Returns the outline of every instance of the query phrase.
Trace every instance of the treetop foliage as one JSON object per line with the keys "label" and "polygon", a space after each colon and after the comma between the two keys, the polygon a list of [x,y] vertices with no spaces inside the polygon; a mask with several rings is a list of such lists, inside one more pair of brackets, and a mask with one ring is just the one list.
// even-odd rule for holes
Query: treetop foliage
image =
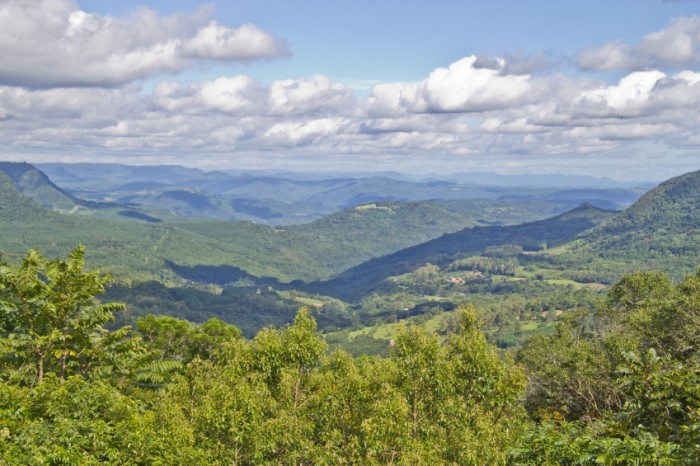
{"label": "treetop foliage", "polygon": [[109,331],[105,326],[123,306],[95,300],[109,278],[98,273],[84,271],[84,249],[79,247],[65,260],[50,260],[31,250],[19,266],[0,265],[0,463],[15,464],[481,464],[695,464],[700,455],[700,370],[697,347],[700,309],[700,272],[676,284],[658,272],[628,275],[614,286],[596,313],[575,312],[560,321],[553,335],[529,339],[514,359],[502,355],[484,339],[475,308],[469,305],[459,308],[454,332],[443,338],[409,325],[397,334],[389,358],[367,357],[353,358],[339,350],[329,353],[310,310],[302,307],[291,324],[283,328],[266,327],[247,341],[237,329],[214,318],[198,326],[170,317],[149,316],[139,320],[134,331],[128,328]]}

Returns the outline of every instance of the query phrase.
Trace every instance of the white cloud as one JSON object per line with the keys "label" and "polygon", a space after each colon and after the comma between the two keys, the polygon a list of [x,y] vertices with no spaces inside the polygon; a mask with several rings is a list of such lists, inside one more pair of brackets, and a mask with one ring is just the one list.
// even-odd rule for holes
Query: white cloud
{"label": "white cloud", "polygon": [[397,83],[384,83],[374,86],[370,94],[368,101],[368,105],[369,109],[372,114],[386,116],[403,114],[407,111],[421,112],[426,110],[419,93],[419,83],[399,82]]}
{"label": "white cloud", "polygon": [[199,94],[203,104],[206,109],[218,110],[226,112],[237,113],[252,113],[257,111],[260,106],[260,98],[262,95],[261,87],[259,82],[247,76],[240,75],[232,77],[222,77],[212,81],[204,83],[199,90]]}
{"label": "white cloud", "polygon": [[597,48],[588,50],[581,52],[577,58],[577,65],[584,70],[590,70],[609,71],[633,69],[639,65],[632,51],[632,47],[620,41],[614,41]]}
{"label": "white cloud", "polygon": [[369,100],[371,110],[378,114],[389,114],[403,111],[440,113],[445,112],[476,112],[507,107],[532,98],[529,75],[501,75],[505,63],[503,59],[491,59],[486,63],[475,56],[469,56],[451,64],[446,68],[439,68],[430,73],[424,80],[418,83],[394,83],[375,86]]}
{"label": "white cloud", "polygon": [[581,52],[577,58],[577,65],[584,70],[615,71],[632,70],[640,70],[650,68],[666,68],[695,67],[700,65],[700,16],[674,18],[665,29],[648,34],[642,38],[638,44],[630,45],[619,41],[611,42],[600,47]]}
{"label": "white cloud", "polygon": [[504,62],[499,60],[498,69],[478,68],[473,67],[477,57],[471,56],[458,61],[452,64],[447,68],[439,68],[432,72],[422,84],[422,93],[428,108],[433,111],[455,111],[460,112],[479,111],[500,108],[516,103],[524,97],[530,89],[528,76],[503,76],[498,73],[503,68]]}
{"label": "white cloud", "polygon": [[309,79],[285,80],[274,81],[270,86],[268,99],[269,111],[274,114],[283,115],[290,115],[321,111],[338,110],[352,104],[354,99],[351,90],[339,83],[335,83],[325,76],[315,76]]}
{"label": "white cloud", "polygon": [[[664,72],[655,71],[634,72],[624,77],[615,85],[601,85],[595,88],[583,90],[571,100],[567,107],[564,101],[556,111],[575,119],[574,123],[581,125],[589,125],[612,124],[603,122],[598,119],[627,119],[642,118],[662,124],[671,121],[677,126],[682,125],[697,116],[700,105],[700,73],[684,71],[668,77]],[[628,124],[634,124],[636,120],[628,120]],[[587,123],[583,119],[589,119]]]}
{"label": "white cloud", "polygon": [[285,44],[271,36],[253,24],[245,24],[237,29],[228,28],[212,21],[205,27],[200,29],[195,36],[183,42],[182,49],[185,56],[196,58],[227,60],[252,60],[262,58],[282,57],[290,54]]}
{"label": "white cloud", "polygon": [[585,91],[577,98],[575,103],[581,106],[604,111],[611,111],[617,114],[634,114],[647,105],[655,85],[667,75],[659,71],[648,71],[646,72],[635,72],[621,79],[618,85],[605,87],[600,89]]}
{"label": "white cloud", "polygon": [[700,73],[686,70],[679,73],[675,76],[675,78],[686,82],[692,85],[700,83]]}
{"label": "white cloud", "polygon": [[337,133],[350,122],[342,118],[322,118],[320,119],[312,119],[297,121],[285,121],[272,125],[262,136],[266,143],[279,144],[304,145],[308,145],[322,138],[327,138]]}
{"label": "white cloud", "polygon": [[79,86],[114,86],[164,73],[177,73],[189,67],[197,60],[239,60],[267,59],[287,56],[289,52],[285,44],[253,25],[230,28],[208,20],[210,13],[206,8],[193,13],[162,16],[146,8],[137,9],[129,17],[121,18],[87,13],[78,9],[77,4],[70,0],[7,0],[0,3],[0,54],[2,61],[0,68],[0,84],[30,87]]}
{"label": "white cloud", "polygon": [[683,66],[695,66],[700,64],[700,17],[683,17],[674,19],[666,29],[646,35],[635,48],[635,54],[651,65],[662,65],[674,67]]}
{"label": "white cloud", "polygon": [[508,121],[495,117],[491,117],[484,120],[479,126],[479,130],[486,132],[497,133],[532,133],[542,131],[542,128],[529,122],[528,119],[523,117]]}
{"label": "white cloud", "polygon": [[351,91],[342,84],[334,82],[324,76],[274,81],[267,88],[258,81],[244,74],[230,77],[221,77],[214,80],[187,84],[168,81],[161,81],[154,86],[153,97],[154,103],[164,110],[181,112],[191,114],[208,112],[212,110],[241,115],[276,116],[285,116],[311,114],[317,116],[321,114],[333,115],[350,111],[356,103]]}

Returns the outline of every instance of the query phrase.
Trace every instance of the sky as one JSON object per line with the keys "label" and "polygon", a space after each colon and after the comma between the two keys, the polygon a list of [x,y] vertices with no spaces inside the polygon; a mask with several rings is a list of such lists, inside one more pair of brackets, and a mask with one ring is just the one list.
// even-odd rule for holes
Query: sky
{"label": "sky", "polygon": [[232,0],[206,3],[186,0],[150,1],[0,0],[0,159],[35,162],[116,162],[130,164],[176,164],[206,169],[273,169],[315,171],[398,171],[410,173],[449,173],[463,171],[491,171],[501,173],[556,173],[603,176],[621,180],[659,181],[700,167],[700,0],[332,0]]}

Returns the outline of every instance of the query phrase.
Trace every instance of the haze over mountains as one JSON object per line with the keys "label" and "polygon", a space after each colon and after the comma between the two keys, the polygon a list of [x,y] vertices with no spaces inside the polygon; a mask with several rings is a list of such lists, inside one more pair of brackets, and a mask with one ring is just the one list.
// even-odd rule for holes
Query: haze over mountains
{"label": "haze over mountains", "polygon": [[206,172],[196,169],[174,166],[131,166],[111,164],[38,164],[38,168],[46,173],[52,181],[72,195],[89,201],[116,202],[149,210],[158,218],[180,217],[228,220],[248,220],[275,225],[302,223],[360,204],[379,201],[405,201],[476,198],[500,200],[538,200],[552,203],[552,213],[572,208],[583,202],[590,202],[602,208],[620,209],[629,205],[651,186],[646,183],[618,182],[603,178],[542,175],[507,176],[492,174],[458,174],[437,179],[435,175],[419,177],[389,172],[378,174],[353,174],[333,173],[317,174],[271,171],[218,171]]}

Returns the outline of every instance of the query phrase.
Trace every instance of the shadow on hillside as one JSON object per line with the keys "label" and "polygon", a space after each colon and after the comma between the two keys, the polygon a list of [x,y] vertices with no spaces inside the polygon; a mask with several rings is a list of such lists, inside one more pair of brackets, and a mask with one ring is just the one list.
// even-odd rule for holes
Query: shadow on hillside
{"label": "shadow on hillside", "polygon": [[251,286],[271,286],[277,289],[285,289],[289,288],[289,284],[283,283],[272,277],[259,277],[252,275],[240,268],[228,265],[205,265],[189,266],[179,265],[166,259],[165,266],[182,278],[196,282],[214,284],[222,286],[238,282],[243,284],[249,280]]}

